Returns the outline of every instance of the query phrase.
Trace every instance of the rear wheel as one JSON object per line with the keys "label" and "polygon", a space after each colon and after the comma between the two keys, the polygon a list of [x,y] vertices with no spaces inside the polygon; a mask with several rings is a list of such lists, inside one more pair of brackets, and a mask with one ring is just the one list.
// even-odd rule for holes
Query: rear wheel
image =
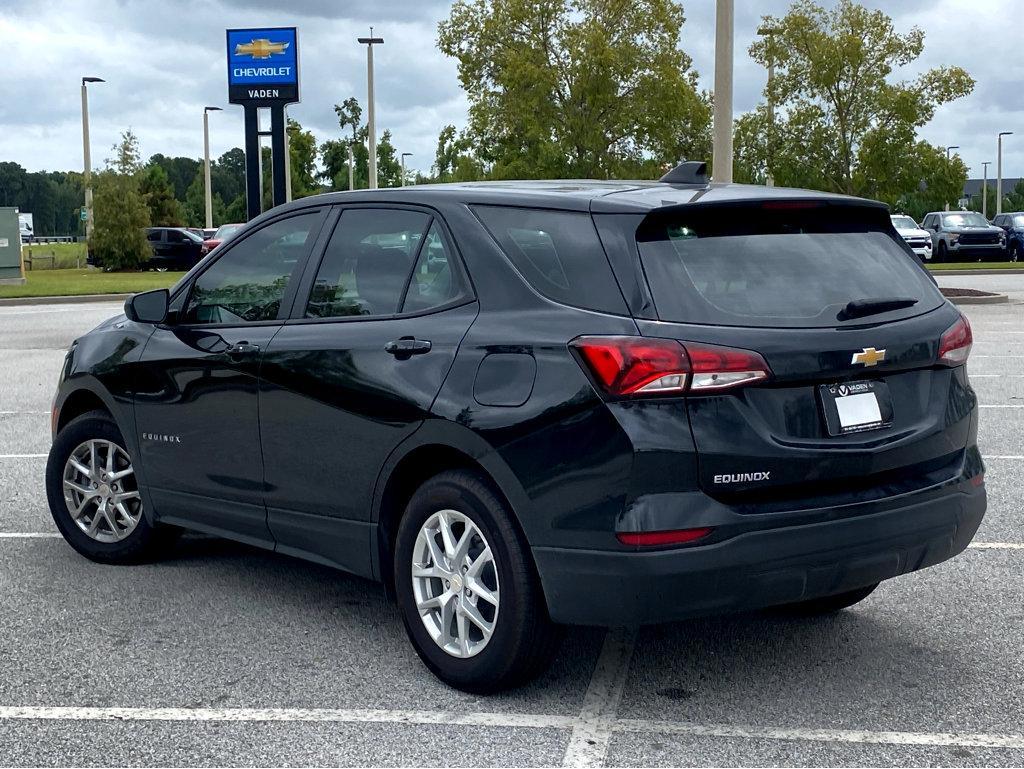
{"label": "rear wheel", "polygon": [[405,628],[417,653],[433,674],[453,687],[476,693],[489,693],[520,685],[547,668],[557,648],[558,630],[549,620],[541,588],[527,547],[503,501],[481,477],[468,471],[448,471],[435,476],[416,491],[409,503],[398,529],[394,565],[394,585]]}
{"label": "rear wheel", "polygon": [[938,246],[935,256],[935,261],[942,263],[948,261],[948,250],[945,242],[940,240]]}
{"label": "rear wheel", "polygon": [[129,563],[144,560],[154,555],[166,540],[176,534],[178,530],[155,526],[149,522],[144,514],[133,462],[117,425],[107,412],[91,411],[74,419],[58,433],[51,448],[46,468],[46,481],[49,506],[55,523],[67,542],[83,556],[102,563]]}
{"label": "rear wheel", "polygon": [[1017,262],[1021,261],[1022,252],[1022,248],[1020,243],[1015,242],[1011,246],[1009,252],[1009,261],[1013,262]]}
{"label": "rear wheel", "polygon": [[875,583],[864,587],[841,593],[793,603],[785,604],[773,608],[778,612],[801,616],[810,616],[834,613],[849,607],[863,600],[877,588],[879,583]]}

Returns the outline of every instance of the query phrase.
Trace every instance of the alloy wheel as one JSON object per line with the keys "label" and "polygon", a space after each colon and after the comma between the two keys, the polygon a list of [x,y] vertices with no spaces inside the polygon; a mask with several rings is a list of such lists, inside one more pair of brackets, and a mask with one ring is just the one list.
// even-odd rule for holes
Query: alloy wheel
{"label": "alloy wheel", "polygon": [[489,642],[496,626],[500,600],[497,566],[492,550],[482,532],[472,520],[455,510],[445,509],[432,514],[421,526],[413,548],[412,561],[412,579],[413,595],[421,621],[434,642],[447,653],[457,658],[469,658],[481,652]]}
{"label": "alloy wheel", "polygon": [[82,443],[68,456],[63,473],[63,492],[68,511],[76,524],[88,537],[103,543],[120,542],[134,531],[141,517],[142,505],[131,460],[126,451],[115,443],[102,439],[93,439]]}

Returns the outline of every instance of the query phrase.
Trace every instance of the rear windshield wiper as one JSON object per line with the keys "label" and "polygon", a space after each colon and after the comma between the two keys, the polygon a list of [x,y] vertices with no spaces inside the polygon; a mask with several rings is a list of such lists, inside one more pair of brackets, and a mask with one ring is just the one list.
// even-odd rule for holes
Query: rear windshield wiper
{"label": "rear windshield wiper", "polygon": [[891,297],[887,298],[852,300],[837,314],[837,319],[841,321],[878,314],[894,310],[913,306],[918,303],[917,299],[906,297]]}

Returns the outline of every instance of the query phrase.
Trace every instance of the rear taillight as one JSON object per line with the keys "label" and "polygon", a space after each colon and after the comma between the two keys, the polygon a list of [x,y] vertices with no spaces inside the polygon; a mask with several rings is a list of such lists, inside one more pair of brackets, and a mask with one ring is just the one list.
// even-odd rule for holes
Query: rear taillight
{"label": "rear taillight", "polygon": [[713,528],[704,527],[687,529],[644,532],[619,532],[615,535],[621,543],[628,546],[643,547],[668,546],[694,542],[707,536],[712,532]]}
{"label": "rear taillight", "polygon": [[967,361],[973,344],[973,337],[971,327],[966,317],[961,315],[959,319],[948,329],[942,335],[940,339],[938,358],[939,363],[951,366],[955,366],[963,364]]}
{"label": "rear taillight", "polygon": [[614,396],[696,393],[721,391],[766,379],[770,374],[767,364],[757,352],[704,344],[638,337],[581,337],[570,343],[604,390]]}

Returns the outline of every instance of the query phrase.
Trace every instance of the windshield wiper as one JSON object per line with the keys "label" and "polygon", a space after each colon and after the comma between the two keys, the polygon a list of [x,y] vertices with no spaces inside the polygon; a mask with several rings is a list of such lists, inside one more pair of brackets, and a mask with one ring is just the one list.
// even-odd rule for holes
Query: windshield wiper
{"label": "windshield wiper", "polygon": [[894,310],[913,306],[918,303],[917,299],[906,297],[891,297],[887,298],[852,300],[837,314],[837,319],[841,321],[878,314]]}

